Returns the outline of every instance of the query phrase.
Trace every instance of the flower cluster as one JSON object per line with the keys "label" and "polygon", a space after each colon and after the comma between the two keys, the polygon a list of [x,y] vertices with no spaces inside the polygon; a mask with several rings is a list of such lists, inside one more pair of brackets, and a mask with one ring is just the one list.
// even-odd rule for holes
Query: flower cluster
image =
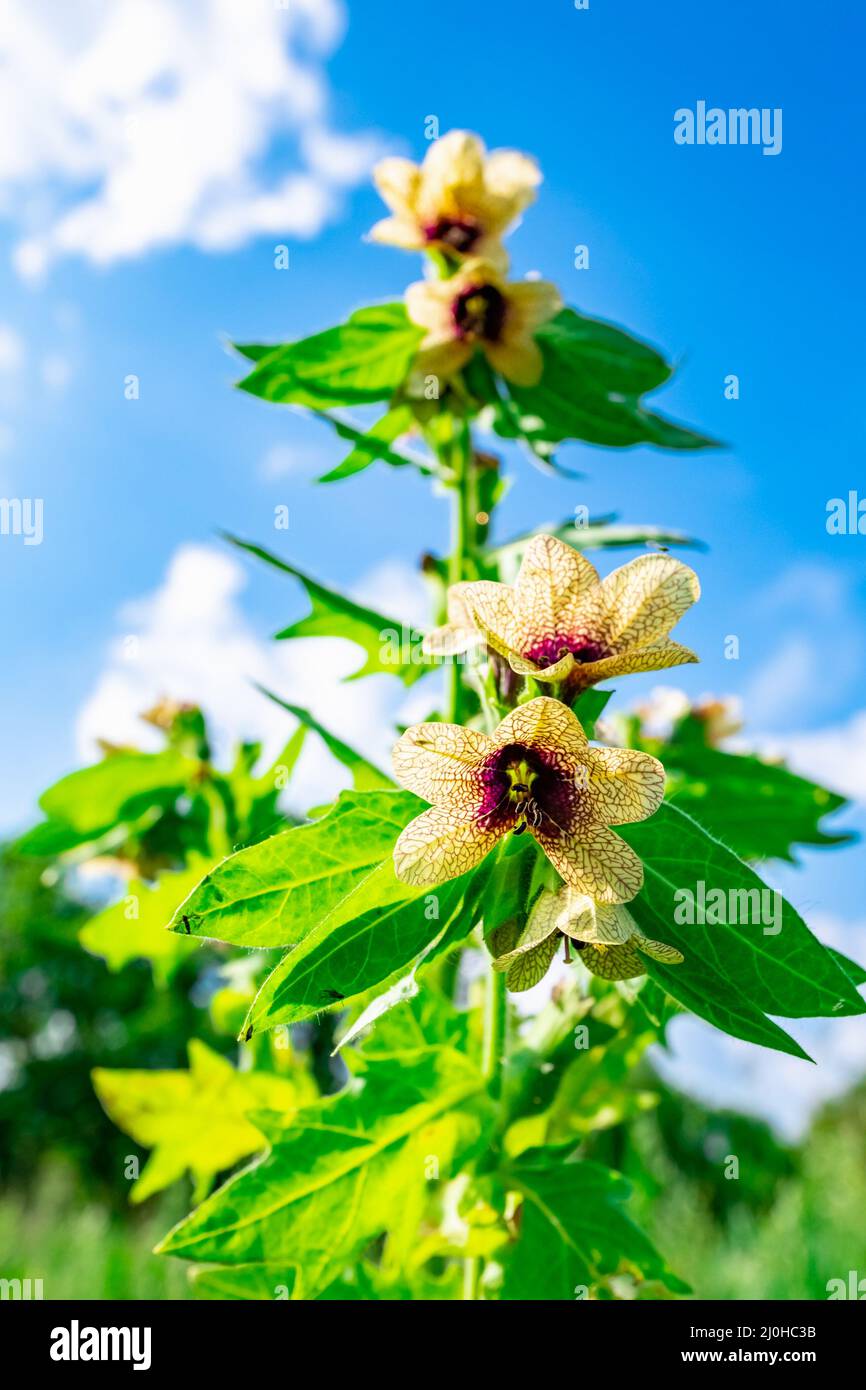
{"label": "flower cluster", "polygon": [[[586,558],[553,536],[539,535],[530,540],[514,587],[492,582],[462,583],[449,590],[448,624],[430,635],[426,650],[451,656],[483,646],[514,672],[517,702],[492,733],[435,721],[409,727],[394,747],[393,762],[398,782],[431,804],[403,830],[393,852],[396,876],[411,885],[433,887],[474,868],[505,835],[526,833],[537,842],[560,886],[541,890],[524,922],[513,921],[489,941],[510,989],[525,989],[544,975],[561,941],[568,955],[571,943],[589,970],[605,979],[624,979],[645,973],[644,955],[673,965],[682,959],[676,949],[643,936],[625,906],[643,887],[643,866],[638,856],[611,827],[644,820],[656,811],[664,795],[665,773],[658,759],[635,749],[592,746],[570,704],[585,688],[614,675],[663,668],[698,659],[667,636],[671,628],[700,594],[694,571],[666,555],[645,555],[615,570],[603,582]],[[552,694],[532,695],[533,682],[550,688]]]}
{"label": "flower cluster", "polygon": [[453,131],[434,142],[420,166],[402,157],[385,159],[375,169],[376,186],[393,214],[377,223],[371,231],[373,239],[406,249],[426,251],[435,257],[443,277],[411,284],[405,297],[409,317],[426,331],[415,365],[419,374],[449,378],[461,370],[480,349],[494,370],[518,385],[533,385],[540,379],[543,363],[533,332],[564,306],[556,286],[540,280],[507,281],[508,258],[501,239],[534,197],[542,176],[533,160],[515,151],[501,150],[488,154],[482,142],[469,132]]}
{"label": "flower cluster", "polygon": [[[693,652],[670,639],[670,631],[700,594],[694,571],[666,554],[643,555],[601,579],[583,555],[552,535],[538,535],[528,541],[514,585],[483,580],[455,583],[448,589],[447,622],[424,641],[425,654],[450,658],[486,652],[502,720],[492,733],[454,723],[427,722],[408,729],[393,749],[397,780],[431,804],[403,830],[393,852],[397,878],[418,887],[433,887],[473,869],[504,836],[526,834],[538,844],[542,876],[529,906],[488,941],[510,989],[525,988],[544,974],[559,944],[574,949],[591,971],[610,980],[642,974],[646,955],[671,964],[681,959],[673,948],[643,936],[624,905],[635,898],[643,884],[643,863],[613,828],[653,815],[664,795],[665,773],[658,760],[636,749],[591,746],[572,706],[584,689],[626,673],[658,670],[697,660]],[[420,166],[407,159],[386,159],[375,170],[376,185],[392,212],[371,230],[375,240],[429,253],[431,274],[406,290],[407,316],[425,331],[415,359],[415,376],[456,377],[481,351],[491,370],[517,386],[533,386],[542,376],[544,361],[535,332],[563,308],[556,286],[538,279],[511,282],[502,238],[535,197],[541,177],[535,161],[512,150],[487,151],[477,136],[456,130],[435,141]]]}

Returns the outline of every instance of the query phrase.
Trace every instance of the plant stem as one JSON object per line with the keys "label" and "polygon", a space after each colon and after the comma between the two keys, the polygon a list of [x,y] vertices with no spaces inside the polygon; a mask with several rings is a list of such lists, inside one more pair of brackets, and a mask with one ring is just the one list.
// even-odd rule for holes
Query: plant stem
{"label": "plant stem", "polygon": [[[459,583],[467,577],[473,544],[474,518],[470,517],[471,497],[474,491],[473,460],[471,433],[465,422],[460,422],[458,438],[452,437],[449,460],[452,476],[451,546],[448,563],[448,587]],[[462,687],[460,662],[453,657],[447,669],[446,718],[447,722],[459,722],[462,708]],[[452,417],[452,432],[456,422]]]}
{"label": "plant stem", "polygon": [[490,1086],[493,1094],[498,1097],[501,1090],[501,1069],[505,1039],[505,1021],[506,1003],[504,974],[490,968],[485,985],[482,1051],[482,1074]]}

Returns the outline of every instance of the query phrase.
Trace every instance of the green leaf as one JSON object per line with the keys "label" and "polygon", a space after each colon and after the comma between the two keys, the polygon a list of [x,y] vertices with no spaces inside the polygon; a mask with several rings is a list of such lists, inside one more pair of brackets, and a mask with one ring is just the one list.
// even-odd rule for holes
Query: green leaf
{"label": "green leaf", "polygon": [[423,804],[410,793],[399,791],[347,792],[343,792],[329,814],[311,824],[293,827],[225,858],[190,894],[173,917],[170,930],[187,935],[212,938],[247,947],[296,946],[344,898],[391,854],[400,831]]}
{"label": "green leaf", "polygon": [[[641,824],[618,827],[618,832],[644,860],[645,880],[641,893],[628,905],[644,936],[667,942],[683,952],[683,964],[668,967],[648,960],[648,971],[674,998],[716,1026],[733,1035],[800,1056],[807,1054],[764,1014],[789,1018],[842,1016],[866,1012],[866,1005],[831,953],[815,938],[792,906],[765,886],[755,872],[676,806],[665,802],[654,816]],[[691,896],[698,919],[701,883],[705,897],[717,889],[725,894],[725,918],[761,916],[762,921],[683,922]],[[752,898],[729,898],[731,894],[752,894]],[[775,932],[776,909],[780,929]]]}
{"label": "green leaf", "polygon": [[601,690],[596,687],[589,687],[580,694],[572,706],[573,711],[577,716],[589,740],[595,739],[595,727],[614,692],[613,690]]}
{"label": "green leaf", "polygon": [[631,1192],[629,1184],[619,1174],[592,1162],[562,1162],[555,1155],[543,1150],[527,1155],[503,1174],[503,1180],[523,1195],[519,1237],[507,1262],[502,1298],[515,1301],[572,1301],[613,1275],[628,1274],[641,1281],[658,1280],[675,1293],[689,1293],[689,1287],[673,1273],[645,1234],[634,1224],[623,1207]]}
{"label": "green leaf", "polygon": [[290,1299],[296,1283],[296,1270],[263,1263],[230,1267],[208,1266],[192,1271],[192,1296],[197,1300],[232,1301],[278,1301]]}
{"label": "green leaf", "polygon": [[152,810],[169,807],[187,787],[199,766],[198,762],[172,749],[155,754],[127,751],[112,753],[101,762],[67,775],[43,793],[38,803],[49,819],[19,840],[17,848],[23,853],[40,854],[61,852],[99,837],[118,824],[135,822]]}
{"label": "green leaf", "polygon": [[265,1146],[260,1132],[247,1119],[248,1111],[269,1107],[281,1110],[287,1120],[310,1095],[309,1087],[299,1089],[297,1082],[264,1072],[237,1072],[230,1063],[198,1040],[189,1042],[189,1071],[95,1069],[91,1078],[101,1103],[116,1125],[140,1144],[154,1151],[131,1193],[131,1200],[138,1203],[175,1182],[187,1169],[194,1177],[199,1198],[204,1196],[213,1177]]}
{"label": "green leaf", "polygon": [[346,323],[294,343],[274,346],[263,355],[260,346],[240,347],[239,351],[256,362],[255,369],[239,383],[239,388],[270,401],[323,409],[360,404],[389,398],[402,384],[424,332],[409,320],[402,302],[358,309]]}
{"label": "green leaf", "polygon": [[671,781],[669,796],[672,802],[695,817],[704,827],[744,859],[780,858],[795,863],[792,849],[795,844],[828,845],[850,842],[849,834],[828,834],[819,825],[825,815],[845,805],[845,799],[779,765],[769,764],[751,755],[730,753],[693,742],[674,740],[661,751]]}
{"label": "green leaf", "polygon": [[374,987],[395,983],[431,942],[452,927],[461,926],[465,936],[474,924],[462,911],[464,895],[473,877],[472,872],[432,890],[412,888],[396,879],[390,850],[386,859],[330,911],[279,964],[262,985],[246,1019],[244,1037],[279,1025],[299,1022],[329,1008],[344,1007]]}
{"label": "green leaf", "polygon": [[671,377],[672,369],[656,350],[609,323],[583,316],[571,308],[566,308],[537,331],[537,340],[551,352],[574,377],[576,390],[580,393],[590,384],[604,394],[615,392],[636,396],[659,387]]}
{"label": "green leaf", "polygon": [[347,679],[355,679],[368,674],[385,673],[397,676],[409,686],[430,668],[421,654],[423,634],[327,588],[263,548],[224,533],[227,540],[239,548],[297,579],[301,582],[312,605],[311,612],[304,618],[277,633],[276,641],[305,637],[342,637],[359,645],[367,655],[364,664]]}
{"label": "green leaf", "polygon": [[232,1179],[169,1233],[158,1250],[196,1260],[246,1266],[262,1261],[297,1273],[292,1298],[312,1299],[367,1245],[391,1228],[400,1210],[429,1190],[424,1158],[436,1153],[440,1179],[447,1178],[479,1140],[483,1121],[481,1076],[463,1055],[447,1049],[421,1049],[374,1062],[362,1078],[352,1081],[344,1091],[305,1108],[290,1118],[266,1113],[256,1117],[271,1146],[267,1156]]}
{"label": "green leaf", "polygon": [[256,684],[256,688],[269,699],[299,720],[302,726],[318,735],[335,758],[351,772],[354,789],[358,791],[392,789],[396,786],[394,781],[362,755],[345,743],[319,723],[309,711],[285,701],[263,686]]}
{"label": "green leaf", "polygon": [[432,462],[429,466],[416,456],[405,455],[390,448],[393,443],[412,428],[415,422],[411,410],[406,406],[396,406],[367,430],[362,430],[329,414],[319,416],[330,423],[340,438],[352,442],[354,446],[344,461],[317,479],[322,483],[342,480],[365,469],[379,459],[394,467],[410,466],[429,476],[437,470]]}
{"label": "green leaf", "polygon": [[162,874],[154,888],[134,879],[130,882],[122,899],[91,918],[79,933],[79,940],[86,950],[104,959],[110,971],[118,971],[134,959],[145,959],[150,963],[156,984],[166,985],[194,947],[193,943],[166,932],[165,927],[207,869],[207,860],[194,864],[184,872]]}
{"label": "green leaf", "polygon": [[606,446],[623,447],[644,443],[678,449],[697,449],[717,445],[715,441],[643,408],[639,398],[645,388],[616,384],[638,378],[643,370],[650,380],[652,370],[649,359],[625,358],[618,373],[614,372],[606,383],[601,380],[602,358],[597,359],[595,373],[576,363],[573,333],[554,327],[546,336],[541,329],[537,336],[544,360],[543,374],[539,383],[532,387],[511,387],[511,396],[519,416],[519,428],[528,440],[547,445],[572,438]]}

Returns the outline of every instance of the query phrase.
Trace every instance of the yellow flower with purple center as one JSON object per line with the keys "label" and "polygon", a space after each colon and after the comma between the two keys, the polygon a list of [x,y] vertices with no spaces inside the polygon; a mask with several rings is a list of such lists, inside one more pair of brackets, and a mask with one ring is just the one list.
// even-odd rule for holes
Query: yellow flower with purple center
{"label": "yellow flower with purple center", "polygon": [[643,867],[639,857],[609,826],[641,821],[656,811],[664,792],[664,771],[657,759],[636,750],[591,747],[575,714],[558,700],[540,696],[509,712],[492,735],[447,723],[426,723],[410,727],[394,746],[393,763],[397,781],[432,804],[402,831],[393,852],[397,878],[415,886],[435,886],[460,875],[477,865],[507,833],[531,833],[566,884],[604,903],[629,901],[642,887]]}
{"label": "yellow flower with purple center", "polygon": [[510,924],[492,933],[490,944],[495,953],[494,969],[506,973],[506,985],[514,993],[531,988],[545,976],[562,942],[565,946],[566,959],[570,958],[571,946],[591,973],[607,980],[631,979],[646,974],[645,956],[669,965],[682,963],[684,957],[675,947],[643,936],[628,909],[621,904],[600,903],[564,884],[558,892],[542,891],[533,907],[522,932]]}
{"label": "yellow flower with purple center", "polygon": [[389,157],[374,168],[374,182],[393,215],[376,223],[369,235],[378,241],[413,250],[435,250],[451,257],[483,256],[503,269],[508,261],[500,239],[534,197],[542,176],[534,160],[514,150],[498,150],[488,154],[481,139],[467,132],[454,130],[434,141],[420,166],[405,158]]}
{"label": "yellow flower with purple center", "polygon": [[670,630],[701,593],[696,573],[673,557],[661,554],[642,555],[615,570],[602,581],[590,561],[554,536],[535,536],[528,545],[514,586],[487,581],[462,585],[461,601],[492,648],[507,659],[515,672],[543,683],[562,683],[570,699],[581,689],[622,674],[662,669],[699,660],[691,650],[668,639]]}
{"label": "yellow flower with purple center", "polygon": [[447,597],[447,622],[425,635],[422,645],[422,654],[445,658],[465,655],[477,648],[486,646],[484,637],[477,627],[465,600],[465,591],[472,586],[466,581],[449,586]]}
{"label": "yellow flower with purple center", "polygon": [[409,286],[405,294],[409,319],[426,330],[415,361],[416,373],[447,378],[459,372],[480,349],[495,371],[519,385],[533,385],[540,379],[543,368],[542,353],[534,337],[535,330],[562,309],[562,298],[553,283],[537,280],[507,282],[491,262],[474,259],[465,262],[457,273],[448,279],[419,281]]}

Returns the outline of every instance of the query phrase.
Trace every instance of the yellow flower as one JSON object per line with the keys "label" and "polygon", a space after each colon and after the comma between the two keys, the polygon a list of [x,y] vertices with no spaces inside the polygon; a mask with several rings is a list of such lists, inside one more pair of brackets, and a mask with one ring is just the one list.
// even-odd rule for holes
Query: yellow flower
{"label": "yellow flower", "polygon": [[464,593],[470,586],[467,581],[450,586],[447,597],[447,622],[426,635],[422,643],[422,654],[440,657],[455,657],[469,653],[479,646],[486,646],[485,638],[475,624],[470,611],[465,602]]}
{"label": "yellow flower", "polygon": [[542,176],[534,160],[513,150],[497,150],[488,155],[481,140],[468,132],[451,131],[431,145],[421,166],[405,158],[387,158],[373,170],[377,189],[394,214],[372,227],[371,238],[407,249],[435,249],[451,256],[483,256],[504,269],[508,260],[499,240],[527,205],[533,201]]}
{"label": "yellow flower", "polygon": [[616,569],[602,581],[588,559],[553,536],[536,536],[528,544],[514,587],[488,581],[462,585],[462,600],[491,647],[507,659],[515,672],[542,682],[564,683],[570,697],[584,688],[625,673],[657,670],[699,660],[694,652],[668,639],[667,633],[700,595],[699,579],[691,569],[669,555],[655,554],[641,556]]}
{"label": "yellow flower", "polygon": [[683,955],[672,946],[647,938],[640,933],[630,912],[623,905],[600,903],[564,884],[558,892],[541,891],[524,929],[514,942],[507,941],[504,928],[493,934],[491,944],[499,951],[493,963],[496,970],[506,972],[506,986],[515,993],[532,987],[546,974],[561,941],[566,940],[566,953],[572,941],[579,956],[590,972],[607,980],[631,979],[646,973],[643,955],[670,965],[682,963]]}
{"label": "yellow flower", "polygon": [[493,368],[514,383],[529,386],[539,381],[543,367],[541,351],[533,336],[536,329],[562,309],[562,299],[553,283],[537,280],[507,282],[491,262],[474,259],[465,262],[457,274],[447,279],[416,282],[408,287],[405,298],[409,319],[427,330],[414,363],[418,374],[448,377],[462,369],[480,347]]}
{"label": "yellow flower", "polygon": [[417,886],[435,886],[474,868],[505,833],[530,831],[566,884],[605,903],[628,901],[639,891],[644,877],[641,861],[631,848],[608,827],[643,820],[658,809],[664,790],[664,770],[655,758],[632,749],[591,748],[576,716],[562,702],[541,696],[511,711],[491,736],[453,724],[427,723],[410,727],[394,747],[393,763],[398,782],[431,803],[431,808],[412,821],[401,834],[393,851],[397,878]]}

